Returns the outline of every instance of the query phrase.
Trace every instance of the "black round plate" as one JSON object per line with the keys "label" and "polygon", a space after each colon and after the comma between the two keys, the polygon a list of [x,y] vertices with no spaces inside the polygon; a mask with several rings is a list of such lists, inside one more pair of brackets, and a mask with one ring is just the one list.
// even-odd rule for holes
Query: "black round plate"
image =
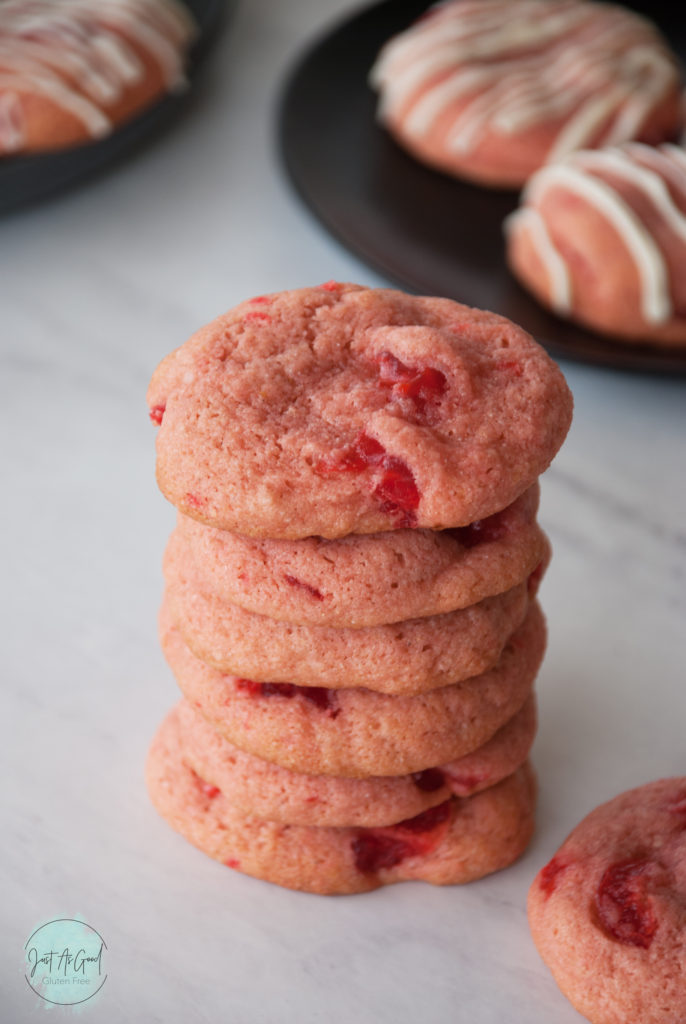
{"label": "black round plate", "polygon": [[[380,46],[394,33],[408,26],[427,6],[426,0],[386,0],[353,15],[314,44],[303,56],[287,80],[279,113],[280,148],[290,179],[313,212],[344,245],[393,282],[418,293],[442,295],[505,315],[523,326],[555,355],[596,364],[644,371],[686,373],[686,352],[633,343],[624,344],[612,342],[547,313],[516,282],[505,267],[502,221],[517,205],[517,193],[481,189],[427,168],[400,149],[375,121],[376,98],[366,80]],[[682,54],[686,53],[685,30],[675,7],[653,3],[649,15],[664,27],[672,45]],[[636,1],[627,5],[640,9],[642,5]]]}
{"label": "black round plate", "polygon": [[[42,199],[77,183],[84,178],[111,165],[116,160],[146,142],[153,134],[166,126],[182,110],[187,92],[167,95],[149,109],[102,140],[62,151],[26,157],[3,158],[0,162],[0,214],[8,213],[28,203]],[[192,82],[218,28],[228,5],[227,0],[184,0],[196,19],[199,29],[198,37],[189,55],[188,78]]]}

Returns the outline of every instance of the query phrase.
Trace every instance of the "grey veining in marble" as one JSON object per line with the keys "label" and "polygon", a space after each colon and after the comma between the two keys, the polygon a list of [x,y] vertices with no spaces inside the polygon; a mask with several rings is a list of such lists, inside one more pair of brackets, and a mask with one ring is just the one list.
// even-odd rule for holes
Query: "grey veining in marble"
{"label": "grey veining in marble", "polygon": [[[592,807],[623,789],[666,774],[685,774],[683,681],[686,556],[683,382],[563,364],[577,404],[571,436],[544,480],[541,519],[554,544],[555,558],[541,591],[551,636],[539,682],[540,728],[534,752],[542,790],[537,834],[527,854],[512,869],[465,888],[438,890],[415,883],[353,898],[321,898],[287,892],[228,871],[203,857],[173,833],[150,809],[142,780],[145,751],[158,722],[178,694],[155,639],[161,552],[175,516],[154,487],[153,435],[144,401],[148,378],[159,359],[205,321],[249,295],[333,279],[385,283],[329,238],[292,193],[275,156],[272,130],[275,90],[303,41],[351,7],[340,0],[251,0],[240,5],[213,54],[186,117],[145,151],[81,188],[5,219],[0,227],[2,478],[3,649],[2,784],[0,1019],[8,1024],[40,1020],[44,1011],[22,977],[22,948],[33,927],[54,917],[82,915],[107,939],[109,977],[100,997],[81,1014],[101,1024],[128,1022],[267,1024],[284,1021],[374,1024],[573,1024],[581,1019],[559,993],[529,939],[523,903],[530,880],[573,825]],[[68,1019],[74,1011],[54,1007],[50,1020]]]}

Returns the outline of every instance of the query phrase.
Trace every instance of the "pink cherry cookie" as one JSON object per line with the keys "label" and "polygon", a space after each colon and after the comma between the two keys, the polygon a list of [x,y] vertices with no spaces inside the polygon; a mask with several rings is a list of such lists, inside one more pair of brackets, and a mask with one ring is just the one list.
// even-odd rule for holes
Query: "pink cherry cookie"
{"label": "pink cherry cookie", "polygon": [[528,905],[530,928],[539,951],[568,1000],[594,1024],[684,1024],[686,1015],[686,777],[659,780],[621,794],[590,813],[571,833],[550,862],[540,870],[530,889]]}
{"label": "pink cherry cookie", "polygon": [[239,306],[213,321],[163,360],[153,375],[147,395],[152,419],[160,425],[157,440],[157,480],[162,491],[183,513],[211,526],[261,538],[337,537],[407,528],[458,528],[493,515],[514,502],[547,467],[563,441],[571,421],[572,398],[559,368],[525,331],[504,318],[440,298],[417,297],[388,289],[371,289],[348,284],[277,293]]}

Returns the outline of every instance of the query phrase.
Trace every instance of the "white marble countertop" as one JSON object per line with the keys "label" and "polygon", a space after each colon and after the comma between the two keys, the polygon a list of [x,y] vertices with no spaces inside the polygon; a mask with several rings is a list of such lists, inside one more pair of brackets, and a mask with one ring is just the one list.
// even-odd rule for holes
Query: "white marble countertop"
{"label": "white marble countertop", "polygon": [[[143,396],[157,360],[212,317],[248,295],[336,279],[385,284],[332,240],[299,202],[275,155],[274,113],[279,84],[304,40],[352,7],[342,0],[243,0],[218,43],[187,113],[171,131],[116,169],[69,193],[6,218],[0,226],[0,299],[2,312],[3,604],[2,816],[0,1018],[6,1024],[31,1021],[45,1009],[23,979],[22,947],[35,926],[53,918],[81,916],[108,942],[108,983],[82,1014],[98,1022],[343,1022],[409,1024],[570,1024],[581,1019],[560,994],[531,943],[524,908],[527,885],[569,830],[593,806],[624,789],[664,775],[685,773],[683,689],[686,471],[684,460],[684,382],[563,363],[576,400],[576,419],[566,444],[543,482],[542,520],[556,553],[541,595],[550,626],[550,646],[539,681],[540,729],[534,752],[541,788],[537,835],[515,867],[476,884],[442,890],[414,883],[346,899],[299,895],[231,872],[201,855],[165,826],[149,805],[142,778],[147,742],[178,693],[156,643],[156,617],[161,591],[160,557],[174,515],[155,487],[153,437]],[[74,1011],[53,1007],[54,1020]]]}

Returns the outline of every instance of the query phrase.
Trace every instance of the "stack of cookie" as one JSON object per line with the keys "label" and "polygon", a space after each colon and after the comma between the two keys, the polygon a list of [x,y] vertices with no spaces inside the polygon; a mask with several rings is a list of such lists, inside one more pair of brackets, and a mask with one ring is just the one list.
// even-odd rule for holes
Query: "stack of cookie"
{"label": "stack of cookie", "polygon": [[148,392],[152,419],[158,424],[158,485],[181,513],[165,554],[166,591],[161,616],[162,647],[185,698],[165,720],[149,752],[148,781],[153,802],[170,824],[208,854],[251,875],[312,892],[355,892],[414,877],[442,884],[468,881],[507,865],[523,851],[532,833],[535,785],[527,759],[535,730],[533,685],[545,648],[545,626],[534,594],[550,553],[537,521],[538,479],[564,439],[571,417],[571,396],[558,368],[525,332],[503,318],[452,302],[333,283],[252,299],[214,321],[159,365]]}

